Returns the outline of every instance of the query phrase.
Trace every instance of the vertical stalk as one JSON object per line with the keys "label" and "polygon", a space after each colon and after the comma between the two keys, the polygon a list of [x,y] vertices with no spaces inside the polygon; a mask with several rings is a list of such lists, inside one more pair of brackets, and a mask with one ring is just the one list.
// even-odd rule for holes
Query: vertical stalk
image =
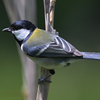
{"label": "vertical stalk", "polygon": [[[54,17],[54,8],[55,4],[54,0],[44,0],[44,6],[45,20],[45,27],[46,31],[53,32],[54,29],[51,27],[53,27],[53,23],[54,19],[53,21]],[[48,82],[44,82],[40,84],[39,83],[37,94],[37,99],[35,100],[47,100],[49,89],[50,83]],[[41,78],[43,78],[49,75],[50,74],[48,70],[49,69],[46,69],[42,67],[41,66],[40,77]],[[48,80],[51,80],[51,77],[49,77]],[[54,32],[53,34],[55,34]]]}

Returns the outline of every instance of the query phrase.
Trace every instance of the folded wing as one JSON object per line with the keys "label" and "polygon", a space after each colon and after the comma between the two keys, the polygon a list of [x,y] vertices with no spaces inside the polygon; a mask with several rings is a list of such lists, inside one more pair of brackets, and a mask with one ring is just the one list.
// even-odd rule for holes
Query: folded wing
{"label": "folded wing", "polygon": [[48,47],[42,52],[41,53],[40,55],[37,56],[44,57],[73,57],[82,56],[82,54],[73,46],[68,42],[62,38],[58,36],[53,40],[55,41],[52,41]]}

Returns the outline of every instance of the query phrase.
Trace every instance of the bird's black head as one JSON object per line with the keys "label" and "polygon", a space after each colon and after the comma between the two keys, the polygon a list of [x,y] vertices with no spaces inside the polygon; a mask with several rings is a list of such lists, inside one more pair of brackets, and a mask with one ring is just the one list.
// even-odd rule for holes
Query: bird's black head
{"label": "bird's black head", "polygon": [[25,29],[33,31],[36,27],[36,26],[29,21],[27,20],[19,20],[21,21],[17,21],[10,25],[12,26],[8,27],[13,31],[16,30]]}
{"label": "bird's black head", "polygon": [[[36,26],[29,21],[26,20],[20,20],[20,21],[17,21],[12,24],[11,25],[9,28],[5,28],[5,29],[3,29],[3,31],[11,32],[14,36],[17,41],[17,42],[21,44],[23,40],[26,39],[27,36],[29,36],[36,29]],[[20,43],[21,42],[21,43]]]}

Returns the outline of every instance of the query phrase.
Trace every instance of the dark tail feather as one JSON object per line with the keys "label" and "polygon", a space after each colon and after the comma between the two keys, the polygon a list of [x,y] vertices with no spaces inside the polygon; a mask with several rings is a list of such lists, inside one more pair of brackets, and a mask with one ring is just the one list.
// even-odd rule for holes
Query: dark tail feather
{"label": "dark tail feather", "polygon": [[83,54],[83,58],[81,59],[85,59],[96,60],[100,60],[100,53],[90,52],[80,52]]}

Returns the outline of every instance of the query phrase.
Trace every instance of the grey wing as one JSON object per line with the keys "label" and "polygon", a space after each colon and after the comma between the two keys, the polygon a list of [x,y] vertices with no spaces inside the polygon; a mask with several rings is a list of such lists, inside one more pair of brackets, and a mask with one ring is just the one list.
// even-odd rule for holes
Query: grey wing
{"label": "grey wing", "polygon": [[37,56],[41,57],[73,57],[82,56],[82,54],[73,46],[68,42],[62,38],[58,36],[53,40],[55,41],[52,41],[46,49],[42,52],[41,53],[41,54]]}
{"label": "grey wing", "polygon": [[47,49],[48,45],[44,45],[38,46],[29,47],[27,44],[23,44],[21,47],[22,51],[25,51],[23,52],[29,56],[34,57],[35,57],[39,55],[46,49]]}

